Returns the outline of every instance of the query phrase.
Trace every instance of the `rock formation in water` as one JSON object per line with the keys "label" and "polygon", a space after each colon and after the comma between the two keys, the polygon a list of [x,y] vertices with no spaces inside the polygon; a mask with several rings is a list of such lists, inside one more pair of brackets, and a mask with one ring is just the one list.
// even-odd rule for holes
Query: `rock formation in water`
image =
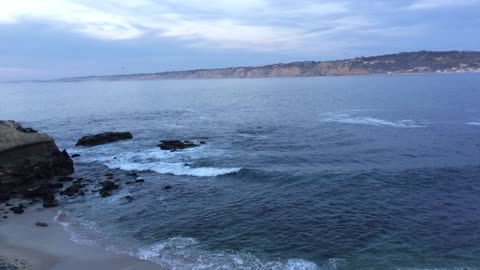
{"label": "rock formation in water", "polygon": [[105,132],[107,133],[103,133],[95,135],[88,135],[83,137],[77,141],[76,146],[94,146],[115,142],[122,140],[126,140],[134,138],[130,132]]}
{"label": "rock formation in water", "polygon": [[189,141],[173,140],[161,140],[159,145],[157,146],[162,150],[168,150],[173,152],[174,151],[181,150],[194,147],[198,147],[199,145]]}

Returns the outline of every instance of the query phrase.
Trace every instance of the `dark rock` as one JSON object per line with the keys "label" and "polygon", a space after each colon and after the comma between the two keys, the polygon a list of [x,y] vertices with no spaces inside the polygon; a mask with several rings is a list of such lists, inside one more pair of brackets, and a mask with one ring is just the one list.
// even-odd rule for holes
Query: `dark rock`
{"label": "dark rock", "polygon": [[72,154],[71,157],[74,158],[80,157],[80,154],[75,153],[77,154]]}
{"label": "dark rock", "polygon": [[106,197],[111,195],[111,191],[118,188],[119,186],[113,182],[109,180],[108,180],[100,183],[102,187],[99,192],[101,196],[102,197]]}
{"label": "dark rock", "polygon": [[58,176],[57,181],[62,182],[69,182],[73,180],[74,180],[74,178],[69,176],[62,176],[60,177],[59,178]]}
{"label": "dark rock", "polygon": [[197,147],[200,146],[196,144],[189,141],[173,140],[162,140],[158,146],[159,148],[163,150],[167,150],[174,151],[181,150],[194,147]]}
{"label": "dark rock", "polygon": [[167,190],[174,188],[172,186],[167,184],[167,185],[164,186],[164,189]]}
{"label": "dark rock", "polygon": [[22,126],[18,125],[19,126],[15,129],[23,133],[37,133],[37,131],[31,128],[23,128]]}
{"label": "dark rock", "polygon": [[24,206],[20,204],[19,206],[10,208],[11,211],[16,214],[20,214],[24,213],[24,208],[25,208]]}
{"label": "dark rock", "polygon": [[128,171],[127,176],[136,177],[139,175],[135,172],[129,172]]}
{"label": "dark rock", "polygon": [[49,225],[47,223],[43,222],[37,222],[34,224],[38,227],[46,227]]}
{"label": "dark rock", "polygon": [[95,135],[91,135],[85,136],[78,140],[76,144],[76,146],[94,146],[103,144],[110,143],[122,140],[132,139],[133,137],[131,133],[129,132],[105,132],[107,133],[103,133]]}
{"label": "dark rock", "polygon": [[5,203],[6,208],[7,207],[12,206],[10,203]]}
{"label": "dark rock", "polygon": [[79,192],[82,187],[82,186],[78,184],[74,184],[72,185],[64,190],[65,191],[60,192],[61,195],[69,196],[70,197],[74,196]]}
{"label": "dark rock", "polygon": [[0,203],[6,202],[10,199],[10,195],[5,193],[0,193]]}
{"label": "dark rock", "polygon": [[36,186],[26,189],[20,192],[22,193],[24,197],[28,198],[43,197],[49,194],[55,193],[53,192],[55,191],[51,188],[50,188],[49,184],[38,184],[40,185]]}
{"label": "dark rock", "polygon": [[206,144],[206,141],[203,140],[198,143],[202,144]]}
{"label": "dark rock", "polygon": [[133,201],[134,200],[135,200],[132,196],[128,195],[124,197],[127,201],[129,203]]}
{"label": "dark rock", "polygon": [[145,180],[140,178],[138,179],[136,179],[135,182],[140,183],[140,182],[144,182]]}
{"label": "dark rock", "polygon": [[54,189],[58,189],[63,188],[64,184],[62,183],[50,183],[49,182],[48,187]]}
{"label": "dark rock", "polygon": [[58,202],[55,199],[55,195],[53,194],[49,194],[43,197],[43,207],[46,208],[56,207],[58,206]]}
{"label": "dark rock", "polygon": [[104,197],[102,198],[110,196],[112,194],[108,191],[104,190],[100,190],[100,192],[99,192],[101,197]]}
{"label": "dark rock", "polygon": [[124,183],[126,184],[124,185],[130,185],[136,183],[133,181],[128,181]]}
{"label": "dark rock", "polygon": [[8,217],[9,216],[4,216],[1,218],[7,219]]}
{"label": "dark rock", "polygon": [[100,183],[102,187],[103,190],[107,190],[108,191],[118,188],[118,185],[113,182],[109,180],[105,181],[104,181]]}

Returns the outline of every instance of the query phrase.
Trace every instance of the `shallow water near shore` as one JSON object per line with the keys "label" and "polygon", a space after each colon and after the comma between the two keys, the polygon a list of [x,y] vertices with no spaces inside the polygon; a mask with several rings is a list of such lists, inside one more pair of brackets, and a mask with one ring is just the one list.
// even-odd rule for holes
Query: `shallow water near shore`
{"label": "shallow water near shore", "polygon": [[[53,136],[60,147],[81,155],[75,162],[78,176],[101,181],[106,170],[113,170],[116,177],[127,179],[127,173],[136,170],[145,183],[123,186],[110,197],[101,199],[96,192],[71,200],[61,199],[67,218],[61,222],[74,241],[153,261],[169,269],[480,269],[480,74],[422,74],[408,75],[241,80],[86,82],[78,83],[29,83],[0,85],[0,119],[14,119]],[[105,131],[132,131],[134,139],[91,148],[73,147],[81,136]],[[206,140],[206,145],[178,152],[162,151],[156,146],[161,139]],[[123,198],[128,195],[136,199],[129,203]],[[167,183],[174,188],[165,191]]]}

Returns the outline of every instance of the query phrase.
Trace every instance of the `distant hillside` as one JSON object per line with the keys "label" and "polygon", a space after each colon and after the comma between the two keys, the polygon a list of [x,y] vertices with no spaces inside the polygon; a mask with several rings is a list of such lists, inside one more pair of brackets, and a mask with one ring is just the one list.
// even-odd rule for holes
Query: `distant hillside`
{"label": "distant hillside", "polygon": [[480,72],[480,52],[466,51],[454,51],[442,52],[421,51],[368,57],[361,57],[353,59],[330,61],[313,61],[297,62],[254,67],[239,67],[216,69],[206,69],[140,74],[97,76],[93,76],[61,79],[56,81],[113,80],[143,80],[166,79],[213,79],[236,78],[255,78],[288,77],[331,76],[377,74],[400,73],[420,73],[443,72]]}

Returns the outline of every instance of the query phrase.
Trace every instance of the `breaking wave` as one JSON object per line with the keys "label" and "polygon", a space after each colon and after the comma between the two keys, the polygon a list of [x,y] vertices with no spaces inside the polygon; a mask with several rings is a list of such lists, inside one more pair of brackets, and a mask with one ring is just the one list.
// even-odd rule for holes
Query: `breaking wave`
{"label": "breaking wave", "polygon": [[242,168],[230,167],[222,168],[224,167],[204,166],[200,167],[190,164],[195,161],[195,158],[201,158],[207,155],[199,150],[190,149],[185,151],[173,152],[165,151],[157,149],[150,149],[142,152],[127,152],[112,156],[98,156],[88,159],[84,159],[84,161],[98,161],[111,169],[118,169],[132,171],[153,171],[162,174],[171,174],[179,176],[212,177],[228,174],[240,171]]}
{"label": "breaking wave", "polygon": [[198,241],[192,238],[178,237],[172,237],[166,241],[143,247],[138,249],[133,255],[142,259],[152,261],[167,269],[177,270],[184,269],[232,269],[245,270],[249,269],[280,270],[319,270],[318,266],[314,263],[303,259],[289,259],[285,261],[264,261],[252,254],[229,251],[221,251],[215,252],[201,249]]}
{"label": "breaking wave", "polygon": [[[275,261],[263,260],[252,254],[233,251],[212,251],[202,248],[202,245],[195,238],[181,237],[173,237],[166,240],[149,245],[138,246],[126,245],[109,238],[109,234],[102,231],[99,226],[92,222],[81,221],[69,216],[67,212],[59,211],[54,220],[63,226],[64,230],[68,233],[72,241],[82,245],[93,246],[101,248],[114,253],[128,255],[153,262],[166,269],[178,270],[189,269],[197,270],[204,269],[223,269],[227,270],[231,269],[240,270],[254,269],[263,270],[319,270],[320,268],[313,262],[301,259],[289,259],[282,261]],[[328,269],[336,269],[338,262],[335,258],[327,261]]]}
{"label": "breaking wave", "polygon": [[470,125],[479,126],[480,126],[480,122],[468,122],[464,124]]}
{"label": "breaking wave", "polygon": [[422,123],[416,122],[418,121],[408,120],[391,121],[370,117],[354,116],[347,114],[327,114],[323,119],[324,122],[334,122],[348,124],[359,124],[375,126],[386,126],[398,128],[423,128],[427,126]]}

